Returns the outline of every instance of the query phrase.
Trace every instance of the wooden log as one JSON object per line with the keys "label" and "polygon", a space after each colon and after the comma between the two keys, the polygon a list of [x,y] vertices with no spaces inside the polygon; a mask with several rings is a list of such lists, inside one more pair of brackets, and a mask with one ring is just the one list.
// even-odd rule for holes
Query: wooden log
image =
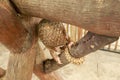
{"label": "wooden log", "polygon": [[55,72],[54,71],[50,73],[45,73],[41,70],[41,66],[39,65],[35,65],[34,70],[35,75],[41,80],[63,80],[60,75],[59,75]]}
{"label": "wooden log", "polygon": [[36,54],[35,49],[35,41],[32,46],[28,51],[23,54],[10,54],[9,64],[8,65],[8,70],[7,68],[5,79],[8,80],[31,80],[32,75],[33,71],[35,56],[36,55],[35,52]]}
{"label": "wooden log", "polygon": [[[23,54],[10,54],[9,62],[7,72],[6,70],[6,74],[5,79],[8,80],[31,80],[32,75],[34,66],[35,59],[36,53],[37,42],[36,44],[37,40],[37,37],[35,36],[37,36],[35,27],[37,23],[35,19],[28,17],[22,17],[22,19],[20,19],[20,21],[22,20],[23,25],[25,26],[31,36],[30,36],[29,40],[33,40],[31,42],[31,47],[26,51],[21,53],[25,53]],[[30,44],[25,44],[28,45]]]}
{"label": "wooden log", "polygon": [[82,27],[87,30],[92,32],[95,33],[103,35],[112,36],[120,36],[120,9],[120,1],[118,0],[86,0],[88,1],[84,0],[65,0],[33,0],[35,1],[27,0],[11,0],[17,7],[17,8],[20,12],[21,13],[25,15],[40,17],[52,20],[66,22],[64,23],[68,23]]}
{"label": "wooden log", "polygon": [[[37,37],[36,39],[35,28],[34,30],[35,26],[34,28],[29,27],[29,29],[25,29],[28,27],[24,28],[26,27],[23,27],[27,25],[23,25],[23,23],[20,18],[17,14],[12,8],[7,1],[9,0],[3,0],[1,1],[0,2],[0,42],[2,42],[2,44],[3,44],[9,49],[11,53],[13,53],[14,54],[10,54],[9,62],[7,71],[6,72],[5,80],[31,80],[32,75],[33,71],[34,63],[36,52],[35,52]],[[25,54],[20,54],[20,53],[24,53]],[[34,23],[33,24],[34,26]]]}
{"label": "wooden log", "polygon": [[0,42],[5,45],[8,49],[14,53],[18,53],[25,52],[29,47],[30,49],[31,45],[32,40],[33,39],[29,40],[31,36],[22,24],[21,22],[16,15],[9,5],[4,4],[0,3]]}
{"label": "wooden log", "polygon": [[118,40],[119,37],[112,37],[99,35],[94,33],[88,32],[85,36],[75,43],[75,46],[74,44],[70,50],[70,55],[76,58],[80,58],[89,54],[90,53],[95,51],[105,46],[106,45],[107,45],[117,40]]}

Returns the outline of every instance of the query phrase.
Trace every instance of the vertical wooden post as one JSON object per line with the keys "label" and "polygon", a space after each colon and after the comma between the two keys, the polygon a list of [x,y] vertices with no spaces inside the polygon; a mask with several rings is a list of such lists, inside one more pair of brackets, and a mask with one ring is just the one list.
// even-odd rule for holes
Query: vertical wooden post
{"label": "vertical wooden post", "polygon": [[24,52],[31,46],[25,45],[28,44],[30,45],[31,44],[30,40],[28,41],[27,41],[30,37],[27,36],[31,36],[22,24],[20,20],[18,19],[16,13],[15,15],[14,11],[12,11],[10,7],[6,5],[2,5],[0,2],[0,42],[6,46],[9,50],[15,53],[19,53]]}
{"label": "vertical wooden post", "polygon": [[[0,5],[0,42],[6,46],[10,51],[11,52],[9,60],[8,69],[7,68],[5,79],[8,80],[31,80],[31,78],[33,70],[35,55],[35,48],[36,42],[35,35],[35,31],[31,29],[31,31],[28,31],[24,26],[21,21],[16,14],[9,4],[2,4],[5,2],[3,0],[3,3],[1,1]],[[8,0],[5,0],[6,1]]]}
{"label": "vertical wooden post", "polygon": [[23,54],[10,54],[10,57],[7,72],[6,70],[6,75],[5,79],[8,80],[31,80],[32,75],[33,71],[34,62],[35,58],[35,52],[36,54],[35,49],[35,44],[33,44],[31,48],[26,52]]}

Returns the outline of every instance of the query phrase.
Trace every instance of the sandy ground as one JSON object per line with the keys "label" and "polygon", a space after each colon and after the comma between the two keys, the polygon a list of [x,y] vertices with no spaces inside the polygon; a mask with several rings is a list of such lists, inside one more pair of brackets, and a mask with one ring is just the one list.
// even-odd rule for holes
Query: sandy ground
{"label": "sandy ground", "polygon": [[[64,79],[62,80],[120,80],[120,54],[107,52],[98,50],[98,51],[95,52],[90,54],[85,57],[85,62],[83,64],[79,65],[69,64],[58,70],[55,72],[58,74]],[[7,67],[7,66],[9,55],[9,51],[2,46],[0,44],[0,67],[4,68],[5,70]],[[38,79],[33,74],[33,79],[31,80],[40,80]]]}

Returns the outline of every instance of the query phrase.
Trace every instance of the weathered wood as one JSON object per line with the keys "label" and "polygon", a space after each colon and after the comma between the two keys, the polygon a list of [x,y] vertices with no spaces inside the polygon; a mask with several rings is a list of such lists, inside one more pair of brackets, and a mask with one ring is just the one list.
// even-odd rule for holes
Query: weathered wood
{"label": "weathered wood", "polygon": [[95,51],[101,48],[106,45],[111,43],[117,40],[118,40],[119,37],[111,37],[99,35],[94,33],[88,32],[84,37],[75,43],[75,46],[74,44],[70,50],[70,55],[77,58],[80,58],[84,56],[89,54],[90,53]]}
{"label": "weathered wood", "polygon": [[10,9],[12,8],[8,6],[10,5],[7,5],[0,3],[0,42],[5,45],[8,49],[14,53],[19,53],[24,52],[29,48],[30,48],[32,40],[29,40],[30,36],[31,36],[22,24],[20,20],[18,19],[16,14],[15,14],[13,10]]}
{"label": "weathered wood", "polygon": [[[89,0],[85,1],[81,0],[73,0],[75,1],[69,0],[53,0],[53,2],[48,0],[37,0],[33,1],[29,0],[12,0],[10,1],[14,1],[18,8],[20,13],[27,15],[40,17],[49,19],[54,20],[61,21],[73,24],[84,27],[84,28],[96,33],[111,36],[118,36],[120,35],[119,20],[120,15],[119,6],[119,1],[117,0],[116,1],[110,0],[112,1],[102,0],[101,2],[96,0]],[[10,59],[10,61],[14,64],[12,65],[9,64],[10,67],[7,72],[12,72],[12,77],[10,80],[15,80],[13,79],[12,78],[17,78],[21,77],[19,75],[23,76],[22,77],[21,80],[25,80],[30,79],[33,66],[33,62],[31,63],[29,61],[31,57],[31,61],[33,61],[34,61],[34,56],[35,55],[28,51],[31,51],[29,50],[23,54],[12,54],[12,56]],[[59,65],[55,64],[56,62],[54,61],[48,61],[48,63],[50,62],[50,64],[49,64],[44,65],[47,71],[44,72],[48,72],[55,69],[60,67]],[[0,8],[1,11],[8,15],[7,17],[9,18],[9,14],[12,18],[10,18],[12,20],[16,22],[18,21],[15,16],[15,15],[9,13],[9,10],[4,11],[4,7],[2,8]],[[28,32],[22,27],[22,29],[19,26],[15,31],[19,29],[20,28],[20,32],[18,30],[17,34],[21,32],[25,30],[25,33],[21,34],[21,36],[24,35],[23,39],[23,44],[24,42]],[[17,47],[17,41],[12,41],[16,43],[15,46],[9,46],[7,42],[4,42],[5,38],[2,36],[3,37],[1,41],[4,44],[9,48],[14,47],[14,49],[17,50],[15,47],[16,45]],[[23,73],[24,69],[22,69],[23,65],[25,67],[26,71],[25,75],[23,75]],[[14,38],[14,36],[12,36],[13,38],[6,36],[13,40],[16,38],[18,39],[19,38],[18,36]],[[5,78],[10,78],[10,74],[7,73],[7,77]],[[25,59],[25,63],[24,65],[22,62],[23,60],[21,59]],[[15,69],[11,69],[13,65],[16,66]],[[6,17],[0,16],[1,17],[3,18],[3,22],[4,21]],[[19,46],[18,50],[22,48],[21,47],[22,43],[21,43],[20,47]],[[28,63],[29,63],[32,65],[25,65]],[[20,43],[22,41],[20,37]],[[19,73],[15,75],[15,73],[19,72]],[[21,25],[22,24],[18,22],[18,24],[19,24]],[[30,69],[30,73],[27,72],[29,72],[28,70]],[[115,6],[113,7],[111,9],[111,6]],[[104,3],[103,5],[103,1],[105,1]],[[10,20],[8,18],[8,20],[6,22]],[[5,29],[3,28],[3,30],[7,30]],[[0,32],[2,31],[2,27],[1,30]],[[9,22],[12,23],[12,21]],[[6,25],[1,26],[3,27],[4,26]],[[7,33],[6,31],[5,35]],[[10,34],[13,35],[13,33]],[[17,56],[18,58],[18,59],[16,58]],[[104,6],[107,5],[109,6]],[[14,22],[13,25],[15,24]],[[12,48],[11,50],[13,51]],[[33,57],[30,56],[32,56],[33,54]],[[101,6],[102,4],[102,8]],[[2,20],[1,18],[0,20]],[[75,48],[74,50],[76,50]],[[19,53],[19,51],[17,52]],[[28,55],[29,57],[27,57]],[[12,57],[13,59],[11,59]],[[9,30],[9,27],[8,28]],[[32,55],[29,55],[30,54]],[[16,61],[13,61],[14,60]],[[57,67],[54,67],[55,66]],[[53,69],[50,69],[51,68]],[[29,76],[26,76],[27,75]]]}
{"label": "weathered wood", "polygon": [[33,71],[33,69],[35,57],[36,53],[35,55],[36,51],[35,53],[35,41],[32,46],[28,51],[23,54],[10,54],[9,64],[8,65],[8,70],[7,68],[5,79],[8,80],[31,80],[32,75]]}
{"label": "weathered wood", "polygon": [[27,15],[40,17],[49,19],[51,20],[60,21],[76,25],[84,28],[85,29],[90,31],[94,33],[110,36],[120,36],[120,5],[120,1],[118,0],[51,0],[33,0],[35,1],[27,0],[12,0],[14,3],[18,8],[21,13]]}
{"label": "weathered wood", "polygon": [[[0,7],[0,42],[2,42],[11,52],[12,53],[17,53],[15,54],[10,54],[9,62],[7,72],[6,70],[6,74],[5,79],[8,80],[31,80],[32,75],[33,71],[34,64],[36,52],[35,52],[37,37],[36,39],[35,26],[36,26],[34,22],[29,22],[32,21],[28,19],[28,21],[24,22],[26,21],[21,21],[23,17],[20,16],[20,18],[17,14],[11,7],[8,2],[5,2],[9,0],[3,0],[2,2],[1,0]],[[18,54],[20,53],[25,53],[23,54]],[[34,28],[32,28],[33,26],[34,24]],[[27,28],[28,26],[30,27],[28,28]],[[30,26],[28,25],[32,25]]]}
{"label": "weathered wood", "polygon": [[[32,75],[34,66],[35,59],[36,53],[37,42],[36,44],[37,40],[37,36],[36,38],[37,35],[35,27],[39,20],[40,19],[36,19],[29,17],[23,17],[19,19],[21,20],[19,21],[23,20],[22,21],[23,26],[25,26],[27,31],[28,31],[31,36],[30,37],[28,40],[29,41],[30,39],[31,41],[32,39],[31,44],[30,48],[26,51],[21,53],[25,53],[23,54],[10,54],[9,64],[8,65],[8,70],[7,68],[5,79],[8,80],[31,80]],[[25,44],[28,45],[30,44]]]}
{"label": "weathered wood", "polygon": [[35,65],[34,70],[35,75],[41,80],[64,80],[62,79],[61,78],[59,74],[58,76],[58,74],[54,72],[48,73],[47,74],[43,72],[40,68],[42,66],[38,65]]}
{"label": "weathered wood", "polygon": [[[34,31],[33,32],[32,27],[33,27],[37,26],[35,25],[41,20],[36,18],[36,19],[28,17],[24,17],[20,15],[17,16],[17,13],[14,13],[14,10],[7,4],[3,2],[2,1],[3,5],[1,3],[0,6],[0,21],[1,19],[0,28],[0,42],[2,42],[11,52],[12,53],[25,53],[23,54],[10,54],[9,64],[8,65],[8,70],[7,68],[5,79],[8,80],[30,80],[33,70],[34,63],[36,50],[36,43]],[[43,77],[47,80],[50,78],[48,77],[53,77],[49,80],[59,79],[53,74],[47,74],[41,73],[45,75],[40,76],[41,78]],[[20,48],[26,48],[26,46],[30,47],[28,48],[24,51]],[[29,43],[24,44],[24,42],[31,42],[31,44]],[[3,69],[2,71],[0,71],[2,74]],[[41,70],[43,71],[42,68]],[[35,67],[36,69],[36,66]],[[38,73],[38,70],[37,71]]]}

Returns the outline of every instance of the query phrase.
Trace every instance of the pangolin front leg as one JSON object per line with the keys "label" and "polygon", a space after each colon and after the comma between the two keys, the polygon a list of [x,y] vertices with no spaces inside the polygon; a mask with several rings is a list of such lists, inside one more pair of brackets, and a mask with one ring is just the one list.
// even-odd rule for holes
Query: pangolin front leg
{"label": "pangolin front leg", "polygon": [[62,63],[58,55],[59,53],[60,55],[60,53],[52,49],[49,49],[50,53],[52,57],[58,64],[62,64]]}

